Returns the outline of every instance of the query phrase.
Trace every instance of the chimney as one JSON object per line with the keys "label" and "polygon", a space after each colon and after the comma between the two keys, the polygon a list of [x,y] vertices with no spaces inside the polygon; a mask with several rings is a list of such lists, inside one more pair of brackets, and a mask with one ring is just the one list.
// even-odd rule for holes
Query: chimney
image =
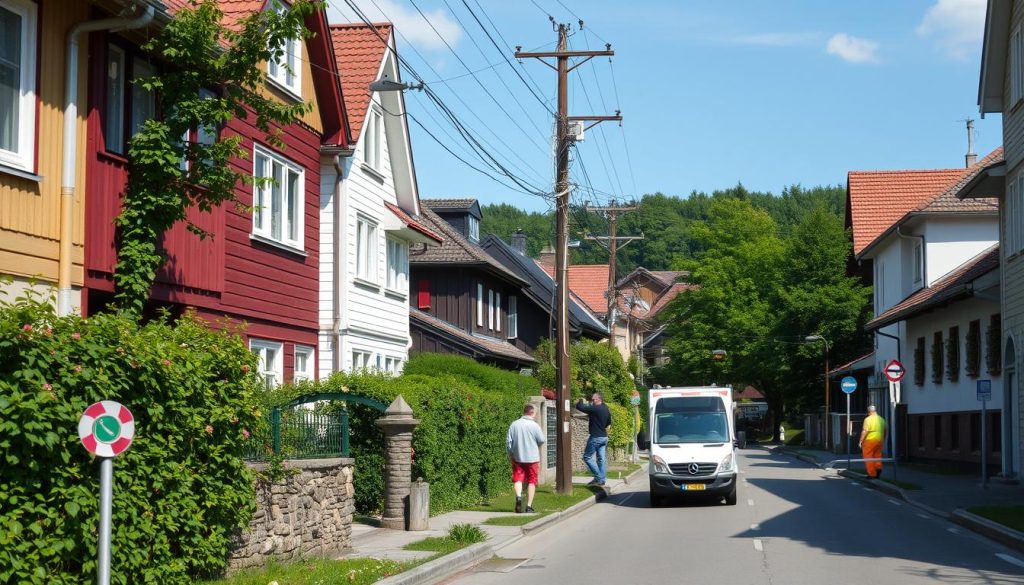
{"label": "chimney", "polygon": [[540,251],[539,261],[543,264],[554,266],[556,261],[554,248],[549,243]]}
{"label": "chimney", "polygon": [[966,121],[968,140],[968,151],[965,156],[965,163],[967,168],[969,168],[977,162],[977,155],[974,150],[974,120],[969,118]]}
{"label": "chimney", "polygon": [[526,253],[527,238],[522,229],[517,229],[515,233],[512,234],[511,239],[511,247],[524,256]]}

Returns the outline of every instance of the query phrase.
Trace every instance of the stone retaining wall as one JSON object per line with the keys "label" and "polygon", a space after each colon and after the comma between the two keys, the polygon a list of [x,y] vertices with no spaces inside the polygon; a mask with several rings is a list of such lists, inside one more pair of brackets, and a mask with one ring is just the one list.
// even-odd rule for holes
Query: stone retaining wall
{"label": "stone retaining wall", "polygon": [[[572,425],[571,430],[574,455],[572,465],[574,473],[582,472],[585,474],[590,473],[582,458],[586,448],[587,441],[589,437],[589,416],[574,410],[572,417]],[[624,461],[626,456],[625,449],[621,448],[614,449],[609,447],[606,454],[608,462],[615,461]]]}
{"label": "stone retaining wall", "polygon": [[[338,554],[351,549],[351,527],[354,513],[353,458],[335,458],[331,459],[287,461],[285,477],[275,482],[256,480],[257,510],[247,529],[235,535],[234,549],[229,562],[229,571],[263,565],[270,559],[283,561],[301,557],[305,558]],[[251,464],[256,471],[263,471],[267,464]]]}

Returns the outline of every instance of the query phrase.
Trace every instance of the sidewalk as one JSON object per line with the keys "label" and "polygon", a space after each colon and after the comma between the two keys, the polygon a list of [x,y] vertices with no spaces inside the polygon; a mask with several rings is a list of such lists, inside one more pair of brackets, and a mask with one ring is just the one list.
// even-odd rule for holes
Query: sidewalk
{"label": "sidewalk", "polygon": [[[891,463],[884,463],[882,480],[868,480],[864,474],[863,463],[853,463],[850,471],[846,470],[845,456],[810,447],[770,446],[771,450],[794,456],[809,463],[822,467],[832,461],[839,460],[834,466],[839,474],[862,481],[866,485],[900,498],[930,513],[941,516],[1020,550],[1024,550],[1024,534],[966,512],[967,508],[978,506],[1024,505],[1024,485],[1011,485],[989,479],[987,487],[982,487],[980,470],[978,475],[961,475],[928,471],[923,466],[902,464],[895,466]],[[920,490],[904,489],[885,480],[901,482],[920,486]]]}
{"label": "sidewalk", "polygon": [[[561,512],[549,514],[522,526],[495,526],[482,524],[487,519],[506,516],[516,516],[514,512],[499,512],[455,511],[430,518],[430,530],[416,532],[390,530],[362,524],[352,524],[352,550],[342,558],[367,558],[403,561],[423,559],[436,554],[431,552],[403,550],[404,545],[430,537],[446,536],[449,527],[455,524],[468,523],[477,525],[489,535],[484,542],[470,546],[456,552],[423,564],[413,569],[377,582],[381,585],[418,584],[432,582],[488,559],[501,549],[528,535],[554,524],[592,506],[598,501],[618,492],[631,482],[635,482],[646,473],[646,467],[642,467],[626,479],[607,479],[605,491],[580,502]],[[593,478],[589,476],[573,476],[574,485],[584,485]]]}

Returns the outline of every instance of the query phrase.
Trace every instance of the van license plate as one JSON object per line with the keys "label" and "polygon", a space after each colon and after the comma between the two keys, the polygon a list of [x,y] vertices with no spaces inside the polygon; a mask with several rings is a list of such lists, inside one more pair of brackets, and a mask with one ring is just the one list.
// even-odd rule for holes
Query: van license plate
{"label": "van license plate", "polygon": [[695,483],[693,484],[684,484],[681,486],[683,491],[698,491],[705,490],[706,484],[699,484]]}

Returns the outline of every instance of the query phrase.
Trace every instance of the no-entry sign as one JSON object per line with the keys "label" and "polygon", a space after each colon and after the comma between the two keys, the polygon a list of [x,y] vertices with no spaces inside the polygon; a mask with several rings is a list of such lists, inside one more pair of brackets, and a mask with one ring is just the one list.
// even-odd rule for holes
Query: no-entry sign
{"label": "no-entry sign", "polygon": [[892,382],[899,382],[905,375],[906,371],[902,363],[897,360],[893,359],[886,366],[885,371],[885,375],[888,380]]}
{"label": "no-entry sign", "polygon": [[133,439],[135,432],[134,418],[128,409],[119,403],[112,401],[102,401],[93,404],[86,409],[79,422],[78,433],[83,446],[91,453],[99,457],[111,458],[117,456],[128,449]]}

